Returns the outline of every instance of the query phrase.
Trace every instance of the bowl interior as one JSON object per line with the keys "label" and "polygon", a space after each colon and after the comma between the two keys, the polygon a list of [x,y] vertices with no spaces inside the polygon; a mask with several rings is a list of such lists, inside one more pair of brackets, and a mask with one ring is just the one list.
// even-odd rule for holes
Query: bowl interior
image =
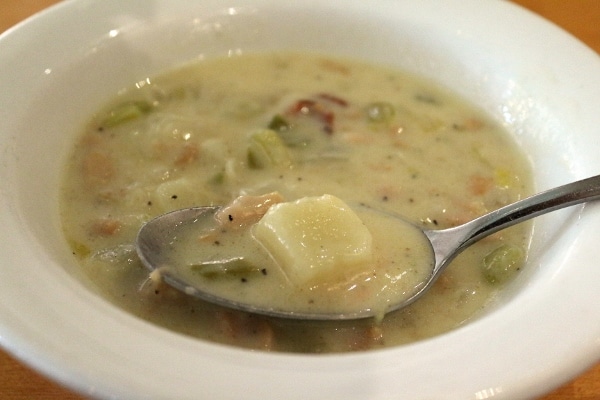
{"label": "bowl interior", "polygon": [[[518,63],[506,61],[497,40],[493,38],[486,44],[463,29],[464,21],[437,23],[434,12],[424,22],[408,18],[397,20],[402,6],[383,2],[391,10],[369,8],[367,17],[352,8],[341,10],[334,4],[321,6],[331,19],[315,18],[315,11],[303,5],[272,6],[267,2],[255,2],[240,7],[225,8],[207,3],[197,7],[191,19],[187,5],[157,13],[162,18],[155,18],[151,14],[129,16],[123,9],[123,23],[94,27],[100,33],[93,42],[82,43],[74,52],[66,43],[52,44],[58,48],[46,50],[49,57],[68,46],[67,56],[38,66],[34,93],[22,93],[19,119],[13,118],[17,134],[11,138],[14,148],[15,174],[13,180],[18,189],[18,205],[26,225],[46,252],[53,255],[59,266],[79,275],[61,239],[57,210],[57,190],[63,163],[75,136],[89,116],[120,89],[163,71],[196,59],[250,52],[283,49],[306,50],[360,59],[401,68],[429,77],[465,97],[505,124],[528,155],[533,165],[537,189],[548,188],[571,180],[585,171],[585,164],[571,138],[575,129],[548,101],[534,92],[561,89],[554,76],[541,77],[538,65],[530,61],[525,53],[514,54],[521,59]],[[562,226],[560,217],[552,214],[537,222],[535,239],[532,245],[532,259],[537,259]],[[337,34],[340,26],[348,26],[345,35]],[[421,12],[426,15],[429,11],[426,5]],[[484,51],[487,57],[477,57]]]}
{"label": "bowl interior", "polygon": [[[501,45],[495,38],[484,44],[461,28],[465,21],[456,21],[453,25],[432,20],[425,23],[408,18],[398,22],[398,6],[386,2],[391,11],[368,9],[372,16],[363,17],[353,9],[341,10],[333,4],[320,6],[331,19],[315,18],[315,11],[301,5],[263,8],[259,3],[235,8],[197,6],[195,17],[190,19],[186,5],[182,7],[183,17],[174,8],[159,19],[149,15],[137,15],[108,29],[98,26],[99,34],[92,43],[83,43],[83,47],[43,69],[34,96],[25,99],[16,130],[21,133],[14,137],[15,158],[18,164],[14,180],[18,188],[20,213],[44,253],[51,255],[56,265],[86,282],[62,241],[58,218],[57,192],[62,166],[73,139],[89,116],[120,89],[190,60],[248,52],[283,49],[306,50],[360,59],[401,68],[429,77],[459,93],[505,124],[532,161],[537,188],[548,188],[571,180],[582,173],[585,165],[571,139],[573,127],[551,109],[552,105],[537,99],[535,90],[544,91],[554,78],[549,72],[546,80],[540,79],[538,66],[526,59],[524,53],[513,56],[521,58],[519,65],[505,61],[503,52],[493,53]],[[535,264],[563,228],[563,224],[575,211],[543,217],[536,221],[536,234],[532,243],[531,262]],[[528,273],[508,292],[515,293],[531,278]],[[349,26],[345,35],[338,34],[339,26]],[[533,77],[537,78],[532,87],[524,87]],[[431,11],[424,7],[423,15]],[[477,57],[484,51],[487,57]]]}
{"label": "bowl interior", "polygon": [[[6,344],[12,348],[24,346],[23,358],[72,385],[80,377],[82,390],[89,388],[89,382],[102,377],[108,391],[141,395],[144,385],[159,390],[151,378],[135,379],[126,385],[111,367],[127,353],[126,346],[140,339],[148,339],[143,349],[168,338],[171,344],[155,349],[154,361],[162,355],[171,361],[187,347],[221,359],[245,354],[251,361],[256,355],[191,341],[128,317],[91,293],[93,286],[79,271],[62,236],[58,212],[58,188],[64,161],[75,137],[90,115],[122,88],[190,60],[255,51],[286,49],[315,51],[398,67],[432,78],[472,101],[506,126],[531,159],[537,189],[544,189],[593,174],[599,165],[594,155],[593,129],[600,121],[588,116],[590,104],[598,102],[592,90],[582,90],[581,74],[598,75],[598,63],[589,52],[544,22],[503,2],[491,2],[483,17],[474,2],[449,1],[440,8],[438,2],[383,1],[375,2],[347,1],[315,2],[236,1],[237,6],[225,7],[218,1],[132,1],[125,4],[113,1],[67,1],[1,39],[0,46],[6,56],[0,63],[2,87],[0,117],[3,122],[0,141],[3,157],[0,174],[3,183],[1,220],[13,233],[5,245],[3,280],[17,285],[7,289],[5,309],[20,322],[7,328]],[[576,220],[583,210],[579,206],[536,219],[528,269],[478,323],[502,317],[502,310],[532,292],[541,292],[564,268],[571,246],[582,231]],[[48,333],[60,332],[57,321],[72,329],[73,340],[80,341],[82,337],[99,341],[86,350],[96,358],[103,348],[112,359],[91,372],[79,355],[69,354],[59,371],[45,363],[66,351],[49,339],[45,344],[36,332],[36,324],[21,317],[26,311],[33,319],[50,324]],[[557,49],[568,45],[574,59],[568,60],[539,45],[549,33]],[[131,336],[109,343],[99,338],[110,330]],[[72,319],[91,313],[98,317],[84,329]],[[189,397],[189,375],[183,374],[180,395]],[[410,347],[388,351],[402,354],[413,364]],[[279,364],[282,356],[268,358],[266,370]],[[302,371],[313,364],[301,356]],[[44,353],[42,344],[56,351],[51,355]],[[121,368],[140,368],[138,364],[125,363]],[[38,37],[50,38],[42,44]]]}

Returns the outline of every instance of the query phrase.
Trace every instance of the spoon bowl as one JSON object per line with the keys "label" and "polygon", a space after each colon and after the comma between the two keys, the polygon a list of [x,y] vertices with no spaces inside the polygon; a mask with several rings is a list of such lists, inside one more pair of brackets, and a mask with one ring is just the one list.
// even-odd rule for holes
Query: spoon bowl
{"label": "spoon bowl", "polygon": [[[423,268],[431,268],[425,280],[414,287],[414,291],[403,291],[403,297],[392,299],[382,315],[380,311],[370,308],[361,309],[355,312],[299,312],[285,308],[271,307],[236,301],[203,289],[169,266],[174,262],[166,255],[165,246],[174,242],[180,233],[180,228],[202,220],[211,220],[220,207],[200,207],[181,209],[160,216],[143,225],[138,234],[136,242],[137,252],[143,264],[170,285],[188,294],[219,305],[252,313],[284,318],[311,320],[347,320],[373,317],[382,318],[386,313],[404,308],[424,295],[454,258],[470,245],[498,231],[543,214],[563,208],[600,198],[600,175],[554,188],[500,208],[464,224],[444,230],[421,230],[431,246],[433,264],[424,259]],[[399,216],[398,224],[409,224]]]}

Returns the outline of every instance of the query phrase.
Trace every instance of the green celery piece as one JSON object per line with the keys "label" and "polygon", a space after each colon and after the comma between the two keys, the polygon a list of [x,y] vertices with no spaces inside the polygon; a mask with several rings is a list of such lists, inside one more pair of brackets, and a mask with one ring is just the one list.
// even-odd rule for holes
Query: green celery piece
{"label": "green celery piece", "polygon": [[374,102],[367,105],[366,110],[367,119],[371,122],[380,123],[385,122],[389,122],[393,118],[395,114],[395,110],[392,104],[385,102]]}
{"label": "green celery piece", "polygon": [[222,185],[225,181],[225,171],[221,171],[217,173],[208,180],[209,183],[215,185]]}
{"label": "green celery piece", "polygon": [[500,284],[509,281],[521,268],[524,262],[524,252],[520,247],[508,244],[503,244],[484,257],[481,264],[483,275],[488,282],[494,284]]}
{"label": "green celery piece", "polygon": [[270,166],[284,166],[292,164],[286,145],[278,134],[278,133],[271,129],[262,129],[253,133],[249,138],[248,151],[248,163],[251,168],[260,169],[266,168]]}
{"label": "green celery piece", "polygon": [[110,128],[135,119],[140,117],[145,114],[149,113],[152,109],[152,105],[145,101],[132,101],[130,102],[122,103],[111,110],[106,118],[102,121],[101,126],[108,128]]}
{"label": "green celery piece", "polygon": [[261,269],[251,263],[243,258],[234,258],[220,262],[209,262],[190,265],[191,269],[204,277],[209,279],[226,278],[238,278],[242,276],[264,273]]}
{"label": "green celery piece", "polygon": [[68,240],[68,241],[74,255],[79,258],[84,258],[90,255],[91,251],[91,249],[86,245],[78,241],[71,239]]}
{"label": "green celery piece", "polygon": [[268,126],[268,128],[277,132],[288,131],[291,127],[291,126],[287,120],[283,117],[281,115],[277,114],[271,120]]}

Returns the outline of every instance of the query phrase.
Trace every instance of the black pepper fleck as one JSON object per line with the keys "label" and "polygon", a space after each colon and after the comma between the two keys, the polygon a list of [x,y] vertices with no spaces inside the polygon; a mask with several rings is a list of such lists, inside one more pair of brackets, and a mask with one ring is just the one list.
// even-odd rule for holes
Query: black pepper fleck
{"label": "black pepper fleck", "polygon": [[172,199],[176,199],[179,197],[176,195],[172,195],[171,197]]}

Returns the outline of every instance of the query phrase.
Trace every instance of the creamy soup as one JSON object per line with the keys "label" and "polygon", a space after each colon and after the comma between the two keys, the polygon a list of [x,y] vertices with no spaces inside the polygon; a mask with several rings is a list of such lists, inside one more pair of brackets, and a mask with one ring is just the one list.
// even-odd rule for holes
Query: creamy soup
{"label": "creamy soup", "polygon": [[[388,281],[377,289],[422,273],[419,248],[402,242],[401,235],[391,233],[390,221],[376,220],[387,212],[397,214],[428,230],[455,226],[531,193],[531,173],[527,161],[503,127],[466,102],[427,81],[402,72],[349,60],[335,59],[314,54],[279,53],[236,56],[199,62],[156,77],[149,77],[115,94],[116,99],[92,117],[75,145],[66,169],[61,195],[62,219],[66,238],[82,268],[105,297],[135,315],[178,332],[211,341],[262,350],[300,352],[335,352],[373,349],[412,342],[455,329],[476,316],[519,270],[525,259],[530,233],[528,225],[519,225],[493,235],[466,250],[450,266],[429,293],[408,308],[388,314],[382,321],[371,319],[341,322],[296,321],[251,315],[209,304],[151,278],[135,254],[134,241],[142,223],[171,210],[193,206],[231,204],[237,198],[260,198],[276,192],[284,203],[327,195],[340,199],[354,210],[370,232],[372,252],[383,264]],[[217,267],[204,274],[233,293],[247,293],[248,288],[277,275],[276,263],[265,265],[260,259],[247,263]],[[302,301],[322,300],[327,285],[313,282],[307,286],[312,295]],[[360,297],[341,301],[337,294],[329,299],[341,306],[357,302]],[[293,261],[305,256],[293,252],[282,255]],[[353,283],[340,292],[355,295]],[[208,238],[218,248],[221,239]],[[193,240],[207,240],[204,234]]]}

